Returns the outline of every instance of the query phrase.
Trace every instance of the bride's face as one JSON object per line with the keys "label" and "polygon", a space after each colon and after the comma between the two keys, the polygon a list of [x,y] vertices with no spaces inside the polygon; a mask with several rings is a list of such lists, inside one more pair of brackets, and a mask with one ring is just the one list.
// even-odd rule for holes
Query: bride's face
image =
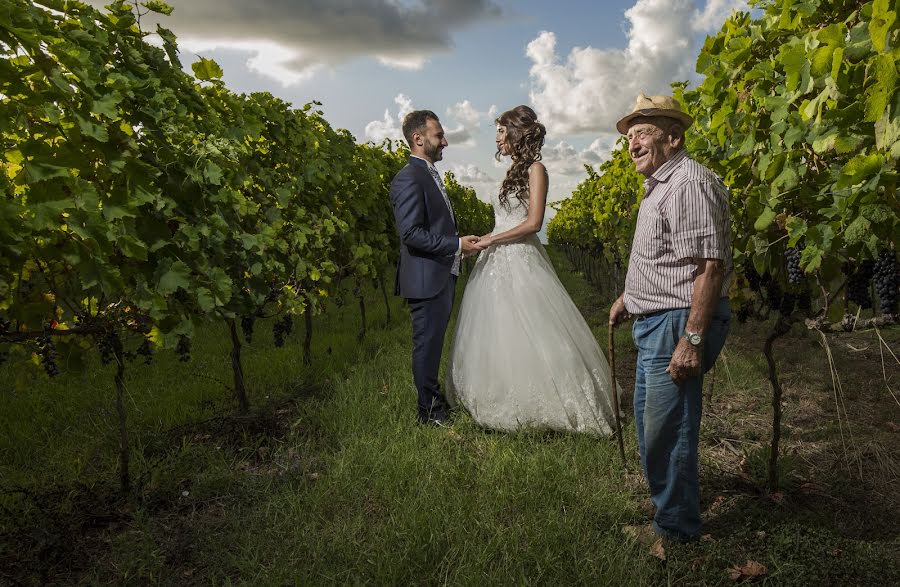
{"label": "bride's face", "polygon": [[498,125],[496,130],[495,141],[498,151],[503,155],[509,155],[510,153],[509,145],[507,141],[507,128],[502,125]]}

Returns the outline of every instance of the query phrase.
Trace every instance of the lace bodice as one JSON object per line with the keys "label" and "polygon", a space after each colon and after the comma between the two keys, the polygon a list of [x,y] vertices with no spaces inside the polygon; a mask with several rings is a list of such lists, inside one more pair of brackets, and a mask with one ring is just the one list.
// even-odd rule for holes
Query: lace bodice
{"label": "lace bodice", "polygon": [[508,208],[503,206],[500,202],[499,198],[499,194],[494,194],[491,199],[492,204],[495,216],[495,225],[492,233],[495,234],[508,230],[520,224],[526,219],[528,212],[528,206],[514,196],[510,196],[508,203]]}

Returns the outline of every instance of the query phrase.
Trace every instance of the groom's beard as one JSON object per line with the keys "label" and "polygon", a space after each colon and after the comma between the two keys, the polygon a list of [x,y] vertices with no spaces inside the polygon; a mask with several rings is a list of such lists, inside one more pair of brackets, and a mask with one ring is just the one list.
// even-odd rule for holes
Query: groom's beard
{"label": "groom's beard", "polygon": [[425,153],[432,162],[436,162],[442,160],[442,148],[440,144],[436,144],[434,145],[426,145],[424,149]]}

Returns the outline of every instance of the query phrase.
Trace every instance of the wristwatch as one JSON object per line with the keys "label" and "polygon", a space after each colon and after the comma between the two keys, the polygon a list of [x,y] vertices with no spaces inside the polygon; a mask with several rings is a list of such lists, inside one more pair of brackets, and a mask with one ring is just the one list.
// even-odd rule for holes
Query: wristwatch
{"label": "wristwatch", "polygon": [[703,336],[698,333],[687,331],[684,334],[684,338],[686,338],[691,345],[697,348],[702,347],[703,340]]}

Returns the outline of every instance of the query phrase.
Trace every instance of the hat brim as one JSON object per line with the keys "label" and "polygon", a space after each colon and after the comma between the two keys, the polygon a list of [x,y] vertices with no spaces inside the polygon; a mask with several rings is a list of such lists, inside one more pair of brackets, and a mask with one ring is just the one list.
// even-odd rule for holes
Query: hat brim
{"label": "hat brim", "polygon": [[666,109],[659,109],[651,108],[649,109],[644,109],[632,112],[617,122],[616,129],[623,135],[627,134],[630,123],[634,119],[643,117],[660,116],[671,118],[677,120],[683,124],[686,130],[692,125],[693,119],[690,115],[676,110]]}

